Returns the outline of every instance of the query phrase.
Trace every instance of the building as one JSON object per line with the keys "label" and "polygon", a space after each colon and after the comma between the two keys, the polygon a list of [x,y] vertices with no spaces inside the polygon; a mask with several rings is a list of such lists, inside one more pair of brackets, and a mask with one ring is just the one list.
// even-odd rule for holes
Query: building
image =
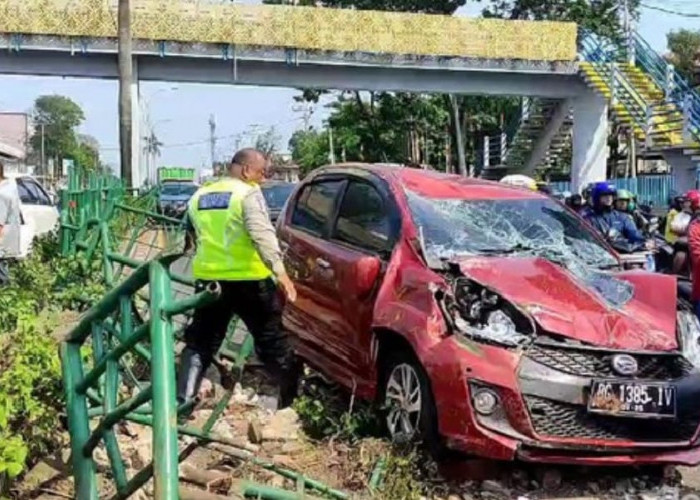
{"label": "building", "polygon": [[33,132],[28,114],[16,112],[0,112],[0,158],[10,171],[15,170],[19,172],[26,172],[29,147],[29,140]]}

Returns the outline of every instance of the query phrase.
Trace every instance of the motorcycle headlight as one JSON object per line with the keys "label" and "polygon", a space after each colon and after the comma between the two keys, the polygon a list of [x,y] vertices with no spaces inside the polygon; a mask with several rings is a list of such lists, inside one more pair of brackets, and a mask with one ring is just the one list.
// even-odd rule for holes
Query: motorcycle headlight
{"label": "motorcycle headlight", "polygon": [[446,312],[451,315],[453,324],[460,333],[473,339],[513,347],[519,346],[532,340],[535,332],[535,322],[523,312],[494,292],[466,278],[456,279],[453,286],[453,297],[448,301]]}
{"label": "motorcycle headlight", "polygon": [[700,322],[697,317],[692,311],[684,310],[677,312],[677,327],[680,347],[685,358],[693,364],[696,368],[700,368]]}

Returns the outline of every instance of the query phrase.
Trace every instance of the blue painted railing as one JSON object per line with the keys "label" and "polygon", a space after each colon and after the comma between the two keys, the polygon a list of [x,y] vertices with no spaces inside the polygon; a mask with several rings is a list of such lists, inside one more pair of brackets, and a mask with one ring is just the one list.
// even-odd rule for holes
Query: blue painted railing
{"label": "blue painted railing", "polygon": [[636,65],[649,75],[652,79],[666,94],[666,101],[674,104],[686,117],[687,123],[681,123],[681,130],[685,124],[687,128],[686,132],[690,135],[693,140],[700,141],[700,93],[691,87],[685,78],[664,60],[638,33],[634,33],[635,61]]}
{"label": "blue painted railing", "polygon": [[[619,189],[625,189],[637,195],[639,202],[647,204],[651,203],[655,206],[667,206],[669,199],[675,194],[675,185],[674,178],[670,175],[647,175],[634,178],[625,178],[611,179],[607,181],[612,183]],[[562,181],[560,182],[551,182],[551,187],[554,191],[563,192],[572,190],[570,181]]]}

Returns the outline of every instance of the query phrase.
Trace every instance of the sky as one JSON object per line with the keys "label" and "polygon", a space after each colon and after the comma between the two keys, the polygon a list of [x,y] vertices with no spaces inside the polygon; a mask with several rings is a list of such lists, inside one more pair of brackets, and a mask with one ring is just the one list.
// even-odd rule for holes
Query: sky
{"label": "sky", "polygon": [[[285,151],[291,134],[303,124],[303,113],[292,98],[300,93],[294,89],[263,87],[179,84],[149,82],[141,84],[141,96],[158,138],[164,145],[158,164],[201,167],[210,163],[209,116],[214,115],[217,139],[216,156],[220,160],[230,157],[237,145],[241,146],[250,145],[255,130],[264,130],[275,126],[281,150]],[[79,132],[95,137],[100,144],[102,160],[111,165],[118,164],[117,85],[115,81],[59,78],[0,76],[0,111],[29,111],[36,97],[47,94],[60,94],[71,98],[83,108],[86,117]],[[666,33],[679,28],[700,29],[700,18],[683,17],[643,8],[638,28],[640,33],[657,51],[664,52],[666,48]],[[328,112],[323,103],[315,108],[310,120],[312,125],[320,125]],[[459,10],[458,14],[473,17],[480,15],[482,4],[471,3]],[[684,6],[694,4],[694,0],[651,0],[657,5],[674,5],[681,11]],[[246,4],[257,0],[245,0]]]}

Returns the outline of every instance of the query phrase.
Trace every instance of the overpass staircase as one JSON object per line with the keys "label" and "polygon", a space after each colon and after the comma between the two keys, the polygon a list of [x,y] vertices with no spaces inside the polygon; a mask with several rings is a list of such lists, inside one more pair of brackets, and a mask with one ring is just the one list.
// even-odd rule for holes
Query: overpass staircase
{"label": "overpass staircase", "polygon": [[[700,167],[700,94],[637,33],[632,33],[624,48],[589,33],[581,33],[579,40],[579,71],[587,85],[608,100],[611,122],[632,133],[641,154],[661,156],[674,168],[694,171]],[[509,171],[518,171],[531,174],[537,170],[563,165],[570,161],[571,139],[573,118],[570,106],[567,102],[548,99],[531,99],[524,107],[516,131],[508,135],[514,137],[507,147],[504,162]],[[564,119],[561,108],[568,111]]]}

